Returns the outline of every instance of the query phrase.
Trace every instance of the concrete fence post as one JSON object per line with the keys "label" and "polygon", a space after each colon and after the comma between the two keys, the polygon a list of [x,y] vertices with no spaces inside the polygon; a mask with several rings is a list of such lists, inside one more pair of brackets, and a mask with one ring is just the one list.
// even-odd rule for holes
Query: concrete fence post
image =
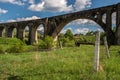
{"label": "concrete fence post", "polygon": [[96,36],[95,46],[94,59],[94,69],[97,73],[99,69],[99,58],[100,46],[100,31],[97,31]]}

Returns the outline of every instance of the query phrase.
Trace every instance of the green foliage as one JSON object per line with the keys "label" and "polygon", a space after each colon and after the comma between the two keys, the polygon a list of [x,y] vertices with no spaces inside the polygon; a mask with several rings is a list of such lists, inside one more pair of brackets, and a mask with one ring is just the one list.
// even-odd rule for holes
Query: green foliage
{"label": "green foliage", "polygon": [[4,47],[6,46],[0,45],[0,54],[6,53],[4,52],[6,51]]}
{"label": "green foliage", "polygon": [[61,41],[62,45],[62,46],[67,47],[73,47],[74,45],[74,40],[71,40],[68,38],[63,37],[63,38],[59,40],[59,44]]}
{"label": "green foliage", "polygon": [[72,30],[67,30],[65,34],[60,34],[59,37],[59,44],[61,41],[62,45],[62,46],[67,47],[73,47],[74,45],[73,35],[71,31]]}
{"label": "green foliage", "polygon": [[[71,31],[72,30],[67,30],[65,34],[60,34],[59,37],[59,42],[62,42],[63,46],[70,47],[68,46],[72,47],[70,46],[75,46],[76,41],[78,43],[83,43],[86,44],[84,43],[93,44],[95,43],[95,33],[97,32],[90,31],[92,32],[88,32],[86,35],[80,34],[78,35],[73,37],[73,35]],[[74,40],[74,41],[73,42],[73,40]]]}
{"label": "green foliage", "polygon": [[7,53],[5,52],[10,53],[14,53],[18,52],[18,53],[26,50],[25,49],[24,47],[25,45],[25,43],[24,43],[20,40],[16,38],[0,38],[0,45],[1,43],[0,48],[0,53]]}
{"label": "green foliage", "polygon": [[73,36],[74,36],[71,30],[69,29],[68,29],[65,34],[65,36],[64,34],[65,38],[70,38],[68,39],[73,40]]}
{"label": "green foliage", "polygon": [[[71,40],[64,42],[63,46],[68,47],[74,47],[75,45],[75,44],[74,40]],[[66,38],[65,37],[65,39],[66,39]]]}
{"label": "green foliage", "polygon": [[39,48],[42,49],[50,49],[54,46],[53,43],[53,38],[49,36],[46,36],[44,40],[39,40]]}
{"label": "green foliage", "polygon": [[49,36],[46,36],[44,42],[45,40],[46,47],[49,49],[53,47],[53,38]]}
{"label": "green foliage", "polygon": [[87,36],[91,36],[96,34],[96,32],[94,31],[90,31],[86,33]]}
{"label": "green foliage", "polygon": [[46,44],[43,40],[39,40],[39,49],[46,49],[47,48]]}
{"label": "green foliage", "polygon": [[28,51],[27,47],[23,46],[25,45],[20,45],[16,44],[18,45],[14,45],[6,50],[8,51],[6,52],[11,53],[18,53],[27,52]]}
{"label": "green foliage", "polygon": [[81,35],[80,34],[79,38],[75,39],[75,41],[77,41],[81,43],[93,43],[94,45],[95,41],[95,36],[93,34],[93,36]]}
{"label": "green foliage", "polygon": [[25,43],[19,39],[15,38],[0,38],[0,44],[15,45],[19,44],[18,45],[20,44],[25,45]]}

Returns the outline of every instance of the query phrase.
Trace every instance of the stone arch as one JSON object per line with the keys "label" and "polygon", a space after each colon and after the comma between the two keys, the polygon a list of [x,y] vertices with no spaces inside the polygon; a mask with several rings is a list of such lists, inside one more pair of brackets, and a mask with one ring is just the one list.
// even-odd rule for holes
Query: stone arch
{"label": "stone arch", "polygon": [[24,40],[25,35],[24,30],[27,25],[27,23],[25,22],[20,22],[18,23],[17,24],[17,28],[16,26],[17,30],[17,38],[21,40]]}
{"label": "stone arch", "polygon": [[[53,23],[49,23],[50,27],[49,25],[48,31],[48,35],[50,35],[54,37],[55,38],[65,25],[74,20],[79,19],[87,19],[92,20],[98,24],[105,32],[108,40],[108,43],[113,45],[116,44],[115,34],[114,33],[111,28],[112,23],[111,22],[111,15],[114,11],[115,12],[114,8],[110,7],[109,8],[105,8],[101,9],[102,8],[98,9],[94,9],[90,11],[86,11],[88,10],[82,12],[81,10],[81,12],[77,12],[69,14],[59,16],[52,18],[51,18],[48,20]],[[102,19],[103,14],[106,14],[106,22],[103,22]],[[52,33],[51,31],[52,29]]]}
{"label": "stone arch", "polygon": [[38,29],[40,24],[43,24],[43,28],[44,27],[44,23],[41,21],[37,21],[29,23],[28,27],[29,25],[29,41],[28,39],[29,43],[30,44],[37,44],[38,43],[37,30]]}
{"label": "stone arch", "polygon": [[[94,21],[93,20],[89,20],[89,19],[76,19],[76,20],[71,21],[69,23],[66,24],[62,30],[66,27],[66,30],[67,28],[69,29],[69,28],[72,28],[72,31],[75,32],[74,34],[78,34],[75,32],[76,30],[74,30],[74,28],[72,28],[73,26],[75,26],[75,28],[77,28],[77,29],[79,28],[82,29],[82,28],[89,28],[90,30],[97,30],[97,29],[100,29],[103,30],[100,26],[101,26]],[[72,26],[72,27],[69,27],[69,26]],[[84,21],[82,22],[82,21]]]}
{"label": "stone arch", "polygon": [[[17,30],[16,29],[15,26],[10,26],[10,27],[8,27],[6,29],[7,32],[6,33],[7,34],[7,37],[13,38],[16,35],[16,32]],[[16,31],[15,31],[16,30]]]}
{"label": "stone arch", "polygon": [[[38,44],[38,40],[40,39],[44,39],[45,33],[44,34],[45,28],[44,30],[45,26],[43,22],[41,22],[37,24],[35,27],[35,24],[33,28],[32,26],[32,34],[30,32],[30,34],[35,36],[32,37],[32,35],[30,39],[32,40],[30,40],[30,44]],[[39,24],[39,25],[38,26],[38,24]]]}
{"label": "stone arch", "polygon": [[86,19],[91,20],[100,26],[97,22],[92,19],[86,18],[76,18],[78,19],[68,20],[67,21],[60,24],[58,26],[54,31],[53,33],[53,37],[56,37],[64,27],[64,26],[73,21],[80,19]]}

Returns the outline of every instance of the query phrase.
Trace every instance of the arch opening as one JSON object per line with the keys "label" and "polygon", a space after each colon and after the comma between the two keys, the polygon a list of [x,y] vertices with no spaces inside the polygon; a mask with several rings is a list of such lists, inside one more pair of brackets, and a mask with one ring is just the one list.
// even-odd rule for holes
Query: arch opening
{"label": "arch opening", "polygon": [[102,31],[104,30],[95,22],[91,20],[85,19],[76,19],[78,20],[74,20],[66,24],[63,29],[62,29],[60,33],[65,33],[67,29],[71,29],[74,35],[75,34],[83,34],[83,35],[87,33],[89,31],[95,31],[99,29]]}
{"label": "arch opening", "polygon": [[[74,43],[72,44],[73,46],[75,42],[74,41],[74,40],[77,41],[81,42],[79,43],[88,44],[94,44],[95,40],[94,42],[95,38],[95,34],[97,30],[100,30],[101,33],[104,33],[103,29],[96,23],[94,21],[86,19],[76,19],[78,20],[74,20],[65,25],[64,27],[59,34],[59,37],[58,38],[62,37],[60,36],[65,36],[62,38],[65,38],[66,33],[68,30],[72,30],[71,31],[73,34],[73,41],[70,43]],[[67,42],[63,42],[63,43],[67,43]],[[69,41],[70,40],[69,38],[68,42]],[[89,39],[90,37],[90,41]],[[58,40],[60,40],[59,38]],[[67,38],[66,40],[67,41]]]}
{"label": "arch opening", "polygon": [[1,37],[6,37],[6,28],[3,28],[1,31]]}
{"label": "arch opening", "polygon": [[106,23],[106,14],[105,12],[102,16],[102,22]]}
{"label": "arch opening", "polygon": [[115,33],[116,27],[116,12],[112,13],[112,17],[111,15],[112,19],[112,29]]}
{"label": "arch opening", "polygon": [[17,36],[17,29],[15,28],[13,28],[12,34],[12,38],[16,38]]}
{"label": "arch opening", "polygon": [[37,27],[36,32],[36,40],[38,44],[39,42],[39,40],[43,40],[44,38],[44,26],[45,25],[41,24]]}
{"label": "arch opening", "polygon": [[29,26],[26,26],[24,29],[23,36],[23,40],[24,38],[25,42],[29,44],[28,39],[29,41]]}

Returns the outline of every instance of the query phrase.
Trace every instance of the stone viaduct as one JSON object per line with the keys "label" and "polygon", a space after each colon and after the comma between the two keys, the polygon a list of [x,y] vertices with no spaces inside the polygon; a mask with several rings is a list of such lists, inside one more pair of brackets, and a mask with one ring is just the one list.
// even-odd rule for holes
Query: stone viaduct
{"label": "stone viaduct", "polygon": [[[15,29],[16,27],[17,33],[17,38],[21,39],[22,41],[24,38],[24,31],[26,26],[29,26],[29,38],[28,40],[29,44],[33,44],[37,42],[37,32],[36,34],[38,26],[41,24],[44,26],[44,36],[48,35],[53,37],[56,38],[57,38],[57,37],[59,33],[65,25],[74,20],[79,19],[87,19],[92,20],[97,23],[97,24],[101,26],[101,28],[105,31],[108,41],[109,44],[114,45],[120,45],[120,3],[119,3],[117,4],[116,4],[108,6],[98,8],[87,10],[75,12],[67,14],[45,18],[32,20],[24,21],[15,22],[7,23],[1,23],[0,26],[0,37],[2,37],[3,32],[4,28],[5,28],[7,32],[6,36],[8,37],[12,37],[14,27]],[[114,12],[116,13],[116,29],[114,32],[112,29],[112,17],[111,17]],[[103,19],[103,15],[106,15],[106,20],[104,23]]]}

